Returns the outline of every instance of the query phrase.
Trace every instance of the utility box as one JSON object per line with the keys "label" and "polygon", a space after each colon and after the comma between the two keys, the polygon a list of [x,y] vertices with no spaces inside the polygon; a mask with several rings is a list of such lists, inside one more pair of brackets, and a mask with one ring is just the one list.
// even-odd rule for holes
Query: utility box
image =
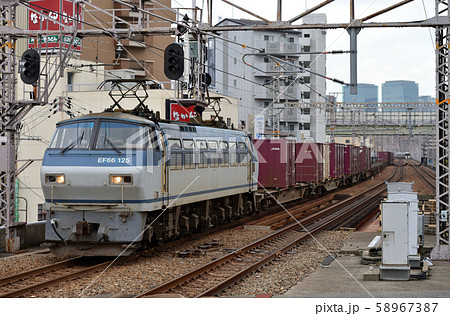
{"label": "utility box", "polygon": [[387,183],[388,195],[387,202],[409,202],[408,211],[408,215],[407,219],[408,223],[408,255],[409,263],[412,268],[420,268],[420,258],[418,253],[419,245],[418,220],[418,214],[419,210],[418,203],[418,197],[417,193],[413,191],[413,186],[414,182],[409,183],[403,182],[395,182],[391,183]]}
{"label": "utility box", "polygon": [[384,202],[382,205],[382,263],[379,268],[380,270],[380,280],[409,280],[410,274],[410,267],[408,261],[408,214],[409,202]]}

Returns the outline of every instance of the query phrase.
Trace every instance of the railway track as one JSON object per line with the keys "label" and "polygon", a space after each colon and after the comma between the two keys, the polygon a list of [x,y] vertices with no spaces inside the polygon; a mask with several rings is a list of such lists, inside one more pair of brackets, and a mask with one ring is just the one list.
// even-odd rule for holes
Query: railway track
{"label": "railway track", "polygon": [[[6,298],[21,297],[34,291],[42,289],[52,285],[64,282],[85,275],[95,272],[101,271],[107,267],[113,261],[104,259],[80,257],[74,258],[52,264],[0,279],[0,298]],[[120,258],[115,262],[120,262],[131,259],[127,257],[125,258]]]}
{"label": "railway track", "polygon": [[432,174],[431,171],[426,170],[426,168],[422,168],[420,165],[411,164],[411,165],[414,169],[426,183],[428,185],[432,188],[434,189],[436,184],[435,175]]}
{"label": "railway track", "polygon": [[[217,295],[222,291],[268,263],[319,232],[340,227],[348,221],[350,217],[378,201],[380,195],[386,188],[383,182],[359,194],[337,203],[305,217],[292,224],[286,226],[263,238],[174,279],[137,296],[138,297],[150,297],[160,294],[179,295],[185,297],[203,297]],[[400,174],[394,181],[400,180],[403,175],[403,168],[398,166],[388,180],[393,179],[399,168]]]}
{"label": "railway track", "polygon": [[[0,297],[21,297],[38,290],[102,270],[112,263],[110,260],[106,261],[92,260],[92,258],[78,257],[21,273],[0,279]],[[248,274],[254,271],[260,266],[265,264],[280,254],[286,251],[285,249],[291,248],[306,239],[311,234],[328,228],[322,227],[307,226],[307,231],[296,230],[291,228],[299,225],[296,223],[286,227],[291,227],[290,232],[278,237],[273,237],[275,240],[265,242],[262,247],[248,252],[247,256],[252,254],[254,258],[236,259],[238,267],[233,268]],[[295,218],[309,216],[301,220],[302,225],[306,226],[312,221],[321,221],[320,217],[338,207],[355,209],[353,207],[358,203],[349,199],[328,207],[324,206],[332,203],[333,195],[323,197],[319,199],[309,201],[308,204],[304,204],[291,208],[290,212]],[[288,220],[279,218],[280,214],[265,214],[258,220],[262,223],[272,223],[271,228],[278,228],[296,220],[292,217]],[[132,260],[133,255],[129,257],[121,258],[115,263],[121,263],[126,260]],[[255,262],[258,264],[248,270],[242,267],[247,266],[251,262]],[[246,223],[238,221],[237,223],[226,225],[225,226],[233,225],[234,226]],[[269,258],[260,258],[266,254],[270,254]],[[367,203],[367,199],[359,201],[359,203]],[[362,193],[366,193],[374,189],[372,188]],[[166,245],[179,242],[175,241]],[[283,228],[282,232],[286,232]],[[314,214],[310,213],[318,212]]]}
{"label": "railway track", "polygon": [[270,226],[271,229],[277,229],[287,224],[291,223],[295,221],[294,217],[297,218],[308,215],[314,212],[330,205],[335,201],[334,194],[328,194],[328,195],[312,200],[303,202],[301,205],[295,205],[289,208],[290,211],[288,215],[283,208],[279,207],[280,211],[273,214],[270,214],[259,219],[249,221],[246,225]]}

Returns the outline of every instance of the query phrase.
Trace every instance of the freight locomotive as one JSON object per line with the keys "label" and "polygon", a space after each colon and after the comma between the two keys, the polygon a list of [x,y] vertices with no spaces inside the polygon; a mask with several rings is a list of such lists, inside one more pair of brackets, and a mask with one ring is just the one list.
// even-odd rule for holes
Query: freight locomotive
{"label": "freight locomotive", "polygon": [[153,120],[122,112],[104,112],[81,116],[58,123],[54,136],[45,153],[41,170],[41,179],[45,200],[44,209],[47,213],[46,240],[53,253],[89,256],[125,256],[142,247],[177,238],[252,214],[276,203],[303,198],[324,190],[330,190],[368,176],[373,172],[369,148],[332,144],[297,144],[289,140],[252,140],[248,132],[215,128],[180,122],[165,122]]}

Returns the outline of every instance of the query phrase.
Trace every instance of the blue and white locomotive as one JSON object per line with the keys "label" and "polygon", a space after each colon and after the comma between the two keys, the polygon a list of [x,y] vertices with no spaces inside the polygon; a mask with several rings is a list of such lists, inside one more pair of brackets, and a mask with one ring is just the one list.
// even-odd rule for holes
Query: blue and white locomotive
{"label": "blue and white locomotive", "polygon": [[255,193],[257,189],[258,169],[257,155],[251,139],[246,132],[208,127],[184,123],[164,123],[121,112],[104,112],[81,116],[58,123],[55,134],[45,153],[41,171],[41,178],[45,201],[44,208],[47,212],[46,239],[52,251],[58,254],[73,254],[87,256],[127,256],[137,248],[171,239],[208,228],[251,213],[256,210]]}

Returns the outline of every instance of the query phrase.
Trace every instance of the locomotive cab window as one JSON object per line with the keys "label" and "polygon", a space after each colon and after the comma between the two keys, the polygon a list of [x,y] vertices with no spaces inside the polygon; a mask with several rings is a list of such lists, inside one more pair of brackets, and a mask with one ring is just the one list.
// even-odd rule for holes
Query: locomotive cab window
{"label": "locomotive cab window", "polygon": [[127,123],[107,121],[101,121],[96,144],[96,149],[113,149],[117,151],[119,149],[142,149],[149,146],[149,132],[148,127],[141,126]]}
{"label": "locomotive cab window", "polygon": [[58,149],[67,149],[64,151],[75,149],[89,149],[90,147],[91,138],[93,134],[94,122],[92,121],[80,121],[82,122],[71,123],[58,126],[55,133],[54,137],[50,143],[49,148]]}

